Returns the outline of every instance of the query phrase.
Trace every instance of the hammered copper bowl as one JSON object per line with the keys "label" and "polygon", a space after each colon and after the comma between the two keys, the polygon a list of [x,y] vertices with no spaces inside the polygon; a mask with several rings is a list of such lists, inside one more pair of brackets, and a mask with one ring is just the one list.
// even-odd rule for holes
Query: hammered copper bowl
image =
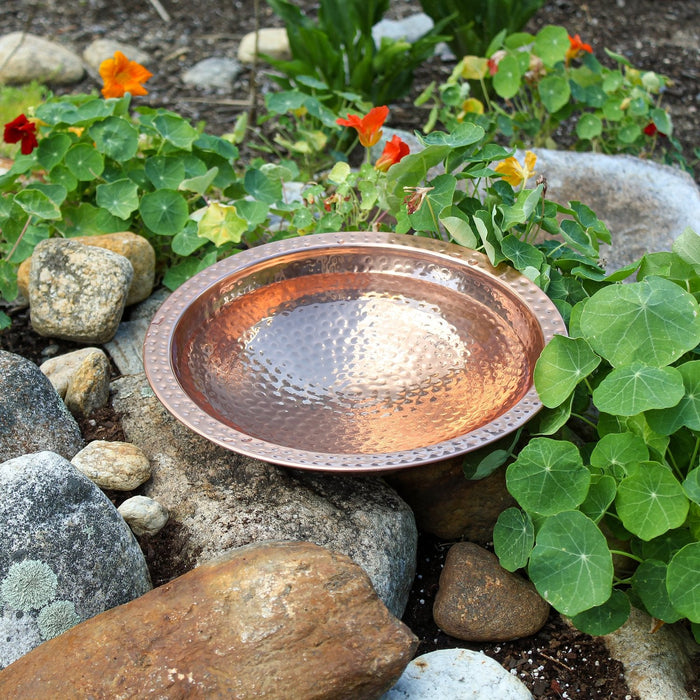
{"label": "hammered copper bowl", "polygon": [[519,428],[542,407],[532,384],[533,365],[551,335],[566,332],[562,318],[546,295],[530,281],[506,265],[494,270],[484,255],[452,244],[406,235],[366,232],[321,234],[269,243],[237,254],[204,270],[175,291],[159,309],[145,337],[143,364],[156,396],[177,419],[216,444],[262,460],[298,468],[340,472],[365,473],[407,468],[459,455],[483,446]]}

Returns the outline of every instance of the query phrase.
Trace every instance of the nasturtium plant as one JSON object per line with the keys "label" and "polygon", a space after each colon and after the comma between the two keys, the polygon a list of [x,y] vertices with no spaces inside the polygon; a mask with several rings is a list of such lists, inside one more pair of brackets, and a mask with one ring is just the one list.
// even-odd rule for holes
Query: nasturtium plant
{"label": "nasturtium plant", "polygon": [[[533,435],[506,469],[507,487],[520,506],[501,513],[494,532],[494,547],[506,568],[523,567],[543,597],[584,631],[604,635],[625,622],[631,605],[641,606],[654,618],[669,623],[687,618],[696,632],[700,621],[700,361],[696,359],[700,341],[700,316],[697,299],[700,280],[700,235],[686,229],[662,257],[651,253],[625,270],[625,276],[612,274],[572,307],[569,328],[572,338],[554,337],[541,354],[534,369],[534,382],[550,417],[560,410],[556,430]],[[529,519],[535,524],[534,538],[525,538],[521,531]],[[626,563],[612,569],[613,554]],[[622,281],[636,272],[636,281]],[[543,424],[533,420],[533,431]]]}

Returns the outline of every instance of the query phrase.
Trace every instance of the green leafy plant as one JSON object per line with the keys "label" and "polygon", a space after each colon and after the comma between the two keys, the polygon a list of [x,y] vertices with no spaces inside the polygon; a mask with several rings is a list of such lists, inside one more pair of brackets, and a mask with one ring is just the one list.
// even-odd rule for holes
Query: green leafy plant
{"label": "green leafy plant", "polygon": [[291,62],[265,58],[283,74],[275,78],[283,89],[294,89],[319,97],[330,110],[341,111],[350,103],[388,104],[408,93],[413,81],[415,69],[433,54],[435,45],[445,38],[439,34],[444,21],[415,42],[383,38],[377,48],[372,35],[372,27],[381,20],[389,6],[389,0],[321,0],[317,20],[313,20],[287,0],[268,0],[268,4],[285,23],[292,56]]}
{"label": "green leafy plant", "polygon": [[[543,28],[535,35],[520,33],[499,37],[493,41],[485,55],[466,55],[456,67],[448,81],[437,89],[438,98],[432,110],[429,128],[436,120],[450,129],[464,120],[477,122],[496,138],[512,146],[556,148],[561,140],[575,150],[598,151],[605,153],[625,153],[683,163],[680,144],[674,139],[670,115],[662,105],[663,91],[670,81],[656,72],[636,70],[624,56],[605,51],[615,67],[606,67],[594,56],[592,47],[582,42],[578,36],[570,37],[565,28],[551,25]],[[481,86],[479,99],[470,93],[474,83]],[[436,94],[434,87],[421,98],[426,101]]]}
{"label": "green leafy plant", "polygon": [[503,31],[510,34],[521,30],[527,22],[544,4],[546,0],[420,0],[421,8],[437,23],[449,19],[449,32],[451,36],[448,43],[455,55],[459,57],[468,54],[481,54],[486,52],[492,40]]}
{"label": "green leafy plant", "polygon": [[[581,629],[592,634],[607,634],[626,621],[632,603],[663,623],[689,619],[696,637],[700,636],[700,367],[696,352],[700,341],[700,237],[689,229],[674,242],[672,252],[649,253],[634,265],[608,277],[604,286],[574,306],[570,317],[570,337],[555,336],[542,352],[534,371],[535,384],[546,411],[529,428],[532,437],[506,470],[507,487],[520,506],[502,512],[494,532],[494,546],[503,566],[511,571],[524,567],[540,594]],[[624,285],[618,282],[636,270],[636,281]]]}

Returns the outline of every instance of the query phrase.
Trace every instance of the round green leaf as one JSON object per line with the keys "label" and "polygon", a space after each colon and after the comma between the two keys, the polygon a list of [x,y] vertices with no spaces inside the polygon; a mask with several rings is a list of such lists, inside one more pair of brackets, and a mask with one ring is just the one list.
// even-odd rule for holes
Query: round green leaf
{"label": "round green leaf", "polygon": [[171,242],[171,248],[178,256],[186,257],[190,255],[195,251],[205,245],[208,242],[197,234],[197,223],[189,219],[186,226],[174,236]]}
{"label": "round green leaf", "polygon": [[534,383],[543,405],[549,408],[553,408],[564,402],[573,391],[577,384],[594,370],[600,363],[600,357],[594,353],[589,344],[583,338],[570,338],[556,334],[543,350],[535,366],[534,375]]}
{"label": "round green leaf", "polygon": [[529,267],[535,268],[539,270],[545,261],[545,256],[541,251],[531,244],[518,238],[510,233],[501,240],[501,248],[503,253],[512,263],[516,269],[522,271]]}
{"label": "round green leaf", "polygon": [[97,150],[120,163],[134,157],[138,150],[138,132],[125,118],[112,116],[94,124],[89,128],[89,135],[94,140]]}
{"label": "round green leaf", "polygon": [[642,134],[641,128],[635,123],[627,123],[618,131],[618,140],[624,143],[630,144],[635,142]]}
{"label": "round green leaf", "polygon": [[568,80],[565,77],[557,75],[549,75],[542,79],[538,86],[540,97],[542,103],[549,113],[555,113],[567,104],[571,96],[571,92]]}
{"label": "round green leaf", "polygon": [[700,505],[700,467],[698,467],[689,472],[682,485],[685,493],[693,502]]}
{"label": "round green leaf", "polygon": [[573,443],[545,438],[533,438],[519,454],[517,460],[507,467],[506,476],[507,488],[526,511],[546,515],[550,515],[575,508],[585,499],[588,490],[591,474],[583,464],[579,451]]}
{"label": "round green leaf", "polygon": [[518,60],[513,55],[507,55],[499,62],[497,71],[493,78],[493,86],[496,93],[503,99],[508,99],[516,95],[520,88],[521,82],[521,74]]}
{"label": "round green leaf", "polygon": [[546,408],[539,413],[537,419],[537,428],[533,431],[540,435],[552,435],[565,425],[570,418],[575,394],[572,392],[568,399],[556,407],[551,409]]}
{"label": "round green leaf", "polygon": [[680,484],[671,471],[659,462],[643,462],[633,473],[620,482],[616,499],[616,508],[625,528],[642,539],[649,540],[683,524],[688,513],[689,503]]}
{"label": "round green leaf", "polygon": [[579,511],[565,511],[544,520],[537,534],[536,543],[531,555],[528,574],[541,596],[563,614],[572,616],[606,602],[611,596],[613,573],[613,562],[605,537],[593,521]]}
{"label": "round green leaf", "polygon": [[570,45],[567,31],[564,27],[552,25],[546,26],[537,33],[534,46],[534,53],[539,56],[547,67],[552,67],[557,63],[564,60]]}
{"label": "round green leaf", "polygon": [[61,212],[58,205],[49,198],[44,192],[31,188],[27,188],[17,193],[14,198],[14,202],[28,214],[41,219],[48,219],[55,220],[61,218]]}
{"label": "round green leaf", "polygon": [[576,132],[580,139],[593,139],[599,136],[602,132],[603,125],[600,118],[590,113],[586,113],[581,116],[576,125]]}
{"label": "round green leaf", "polygon": [[639,361],[632,364],[618,367],[605,377],[593,392],[592,398],[597,408],[603,412],[625,416],[632,416],[647,410],[669,408],[678,404],[684,394],[683,378],[678,370],[672,367],[651,367]]}
{"label": "round green leaf", "polygon": [[198,235],[211,241],[218,247],[228,242],[240,242],[242,235],[247,229],[247,221],[239,216],[235,205],[226,205],[213,201],[207,208],[205,213],[198,223]]}
{"label": "round green leaf", "polygon": [[104,158],[95,148],[88,144],[84,143],[79,143],[72,146],[67,152],[65,156],[65,164],[70,171],[78,180],[83,181],[93,180],[99,177],[103,171],[104,167]]}
{"label": "round green leaf", "polygon": [[632,578],[632,587],[643,603],[648,613],[654,617],[665,622],[670,623],[678,621],[682,616],[671,603],[666,585],[667,573],[667,566],[664,562],[652,559],[647,559],[638,566]]}
{"label": "round green leaf", "polygon": [[152,121],[155,127],[164,139],[173,145],[177,148],[189,151],[194,141],[198,138],[199,134],[197,130],[193,127],[183,118],[178,115],[170,114],[160,114]]}
{"label": "round green leaf", "polygon": [[139,207],[138,189],[135,183],[128,179],[121,179],[111,183],[98,185],[96,189],[96,201],[99,206],[107,210],[113,215],[125,220]]}
{"label": "round green leaf", "polygon": [[59,133],[54,133],[42,139],[39,143],[37,150],[37,159],[41,166],[47,170],[51,170],[62,161],[66,154],[72,143],[71,139],[67,134]]}
{"label": "round green leaf", "polygon": [[641,542],[641,555],[643,559],[655,559],[666,563],[670,561],[674,554],[686,545],[694,541],[693,537],[688,529],[681,527],[667,532],[647,542]]}
{"label": "round green leaf", "polygon": [[608,475],[599,475],[592,475],[588,493],[580,508],[582,512],[595,522],[599,522],[614,500],[617,492],[617,484],[614,478]]}
{"label": "round green leaf", "polygon": [[598,636],[609,634],[619,628],[628,619],[631,609],[629,598],[621,590],[613,589],[610,598],[604,603],[577,614],[572,618],[572,622],[576,628],[589,635]]}
{"label": "round green leaf", "polygon": [[631,432],[611,433],[602,436],[595,446],[590,457],[591,466],[602,469],[606,473],[615,476],[623,476],[627,465],[640,463],[649,459],[649,453],[647,445],[643,438]]}
{"label": "round green leaf", "polygon": [[691,361],[684,363],[676,368],[683,378],[684,394],[677,404],[665,410],[651,411],[647,414],[647,419],[650,426],[655,432],[665,435],[671,435],[684,425],[694,431],[700,431],[700,361]]}
{"label": "round green leaf", "polygon": [[531,519],[528,514],[517,508],[508,508],[500,514],[494,527],[493,538],[495,552],[499,558],[501,566],[507,570],[512,572],[526,565],[534,543],[534,527]]}
{"label": "round green leaf", "polygon": [[700,623],[700,542],[695,542],[685,546],[675,554],[668,566],[666,585],[672,605],[693,623]]}
{"label": "round green leaf", "polygon": [[151,156],[145,162],[145,174],[155,189],[169,189],[176,190],[185,178],[185,166],[180,158],[173,156]]}
{"label": "round green leaf", "polygon": [[144,223],[154,233],[162,235],[173,236],[183,229],[187,222],[188,216],[188,206],[183,196],[175,191],[163,189],[143,195],[139,208],[140,213]]}
{"label": "round green leaf", "polygon": [[698,305],[693,296],[674,283],[658,277],[647,277],[641,282],[611,285],[596,292],[587,302],[581,314],[580,322],[581,330],[595,351],[616,367],[638,361],[658,367],[669,364],[700,343],[700,316],[698,312]]}
{"label": "round green leaf", "polygon": [[251,168],[246,171],[244,178],[244,186],[249,195],[255,199],[270,204],[279,201],[282,197],[282,187],[281,180],[277,177],[269,176],[260,170]]}

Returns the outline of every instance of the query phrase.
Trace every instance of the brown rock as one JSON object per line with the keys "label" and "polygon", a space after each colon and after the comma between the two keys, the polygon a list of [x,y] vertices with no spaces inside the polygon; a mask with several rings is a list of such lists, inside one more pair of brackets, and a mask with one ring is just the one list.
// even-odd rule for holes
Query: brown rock
{"label": "brown rock", "polygon": [[473,543],[463,542],[453,545],[449,551],[439,582],[439,589],[434,603],[433,616],[437,625],[448,634],[457,638],[470,641],[507,641],[535,634],[546,622],[549,612],[549,605],[540,597],[532,583],[502,568],[495,555]]}
{"label": "brown rock", "polygon": [[420,467],[385,475],[385,479],[409,505],[414,512],[419,529],[447,540],[464,539],[484,544],[492,539],[493,528],[500,513],[516,503],[505,487],[505,467],[500,468],[486,479],[472,481],[465,478],[462,469],[463,458],[459,457]]}
{"label": "brown rock", "polygon": [[[100,235],[75,237],[71,239],[89,245],[106,249],[124,256],[130,261],[134,269],[134,273],[126,301],[127,306],[143,300],[149,297],[153,288],[155,273],[155,251],[146,238],[128,231]],[[29,283],[32,257],[22,262],[18,269],[17,280],[20,295],[25,299],[29,298]]]}
{"label": "brown rock", "polygon": [[363,570],[347,557],[307,542],[266,542],[231,550],[226,557],[207,563],[131,602],[102,613],[39,646],[0,672],[0,697],[33,700],[64,698],[255,698],[354,699],[378,697],[395,683],[412,657],[419,641],[402,622],[393,617],[379,600]]}

